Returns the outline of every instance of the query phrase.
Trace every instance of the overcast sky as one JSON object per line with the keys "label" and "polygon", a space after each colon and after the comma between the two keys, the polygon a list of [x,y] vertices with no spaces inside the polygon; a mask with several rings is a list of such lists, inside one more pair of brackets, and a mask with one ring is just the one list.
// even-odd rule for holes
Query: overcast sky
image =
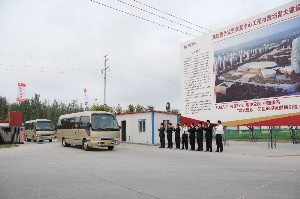
{"label": "overcast sky", "polygon": [[[194,37],[130,16],[87,0],[0,0],[0,96],[6,97],[10,102],[14,102],[17,96],[17,82],[23,82],[27,84],[25,97],[30,98],[36,93],[40,94],[42,99],[47,99],[51,102],[55,99],[67,102],[73,99],[83,103],[85,99],[83,90],[87,87],[89,103],[93,104],[97,98],[99,103],[103,103],[103,76],[100,71],[103,67],[104,61],[104,55],[108,55],[108,65],[110,69],[107,76],[107,104],[113,106],[120,104],[125,107],[129,104],[154,105],[157,110],[164,110],[166,102],[171,102],[171,108],[180,109],[180,43]],[[287,3],[292,0],[225,0],[139,0],[139,1],[208,29],[215,30]],[[115,0],[97,0],[100,2],[127,12],[194,35],[199,35],[203,34],[141,11]],[[132,0],[123,0],[123,1],[159,15],[183,23],[181,21],[142,5]],[[184,23],[184,25],[204,32],[208,32],[196,26]]]}

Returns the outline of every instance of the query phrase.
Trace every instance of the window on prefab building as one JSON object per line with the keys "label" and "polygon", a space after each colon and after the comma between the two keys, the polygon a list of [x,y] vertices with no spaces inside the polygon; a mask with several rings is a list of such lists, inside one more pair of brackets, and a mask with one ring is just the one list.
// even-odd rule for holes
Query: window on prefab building
{"label": "window on prefab building", "polygon": [[145,128],[146,122],[146,121],[144,118],[143,120],[139,120],[138,122],[139,132],[145,132],[146,126]]}

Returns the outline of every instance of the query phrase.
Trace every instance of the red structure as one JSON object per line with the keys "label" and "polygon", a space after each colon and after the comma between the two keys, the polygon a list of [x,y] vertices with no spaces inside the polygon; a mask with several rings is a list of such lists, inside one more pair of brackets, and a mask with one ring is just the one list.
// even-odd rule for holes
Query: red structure
{"label": "red structure", "polygon": [[9,126],[14,127],[21,127],[22,125],[22,112],[16,111],[12,111],[14,112],[9,112]]}
{"label": "red structure", "polygon": [[1,120],[0,123],[0,144],[6,144],[21,143],[20,140],[20,130],[22,126],[22,112],[12,111],[14,112],[9,112],[8,120]]}
{"label": "red structure", "polygon": [[197,120],[190,118],[181,116],[181,125],[182,125],[186,123],[187,123],[188,126],[192,124],[190,123],[195,123],[193,124],[197,125],[199,121],[200,121],[204,124],[206,124],[206,121],[205,121]]}

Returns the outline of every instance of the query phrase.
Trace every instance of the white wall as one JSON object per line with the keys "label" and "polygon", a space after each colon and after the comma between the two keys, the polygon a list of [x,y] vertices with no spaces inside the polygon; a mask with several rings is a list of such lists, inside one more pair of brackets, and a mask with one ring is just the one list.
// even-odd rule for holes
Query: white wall
{"label": "white wall", "polygon": [[[155,144],[159,144],[160,142],[159,134],[158,129],[159,128],[161,123],[163,123],[163,120],[170,120],[168,121],[174,125],[174,127],[175,127],[178,121],[177,120],[177,115],[166,114],[160,113],[154,113],[154,134],[155,132],[154,138]],[[176,142],[175,141],[175,136],[173,132],[173,142]],[[167,137],[165,137],[166,141],[166,145],[167,143]]]}
{"label": "white wall", "polygon": [[[135,143],[152,144],[152,112],[149,112],[145,113],[137,113],[131,114],[117,115],[116,117],[119,125],[121,126],[122,121],[126,121],[126,141],[131,143]],[[158,113],[154,112],[154,144],[156,144],[160,143],[159,138],[159,134],[158,129],[163,121],[164,120],[168,120],[175,125],[176,125],[177,121],[177,115],[173,115],[161,113]],[[139,129],[138,122],[141,118],[146,120],[146,127],[145,132],[139,132]],[[122,138],[122,130],[121,128],[120,134],[120,138]],[[174,137],[173,140],[175,140]]]}
{"label": "white wall", "polygon": [[[117,115],[117,120],[120,126],[122,121],[126,121],[126,141],[129,142],[134,143],[138,143],[151,144],[151,136],[152,132],[151,123],[151,113],[134,113],[136,114]],[[138,121],[141,119],[145,119],[146,121],[146,127],[145,132],[139,132],[139,130]]]}

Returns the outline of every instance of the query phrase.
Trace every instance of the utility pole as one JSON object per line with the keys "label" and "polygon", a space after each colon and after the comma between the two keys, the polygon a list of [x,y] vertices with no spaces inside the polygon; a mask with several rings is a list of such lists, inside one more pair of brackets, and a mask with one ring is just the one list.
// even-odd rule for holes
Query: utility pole
{"label": "utility pole", "polygon": [[107,55],[105,55],[104,58],[105,58],[104,63],[104,69],[101,70],[102,74],[104,73],[104,106],[106,103],[106,70],[110,68],[106,66],[107,60],[108,62]]}

